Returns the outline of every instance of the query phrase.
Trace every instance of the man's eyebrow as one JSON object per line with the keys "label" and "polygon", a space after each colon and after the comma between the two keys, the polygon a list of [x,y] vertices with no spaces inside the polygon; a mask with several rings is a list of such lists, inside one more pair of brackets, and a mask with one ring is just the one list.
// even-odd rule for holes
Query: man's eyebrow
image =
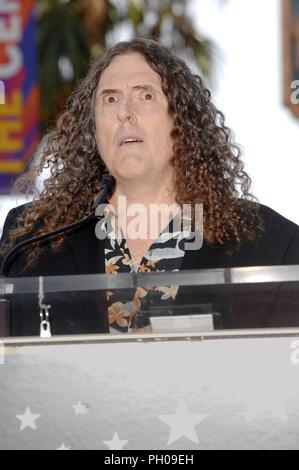
{"label": "man's eyebrow", "polygon": [[[143,90],[149,90],[151,91],[155,89],[152,85],[148,84],[143,84],[139,85],[136,85],[132,87],[132,89]],[[118,89],[104,89],[97,95],[100,96],[116,93],[121,91]]]}
{"label": "man's eyebrow", "polygon": [[144,84],[142,85],[138,85],[131,87],[134,89],[139,89],[150,90],[154,90],[154,87],[152,85],[148,84]]}

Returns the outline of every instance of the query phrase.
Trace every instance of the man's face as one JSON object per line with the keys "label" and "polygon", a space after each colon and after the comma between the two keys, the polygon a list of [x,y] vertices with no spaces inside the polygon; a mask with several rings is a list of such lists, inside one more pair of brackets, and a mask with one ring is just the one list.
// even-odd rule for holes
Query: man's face
{"label": "man's face", "polygon": [[[96,95],[95,113],[96,133],[96,140],[99,152],[108,169],[115,177],[118,182],[128,180],[157,181],[157,179],[166,178],[172,174],[172,169],[169,164],[172,153],[172,141],[170,134],[173,125],[172,120],[168,112],[168,104],[167,99],[162,90],[160,76],[147,63],[141,54],[135,52],[115,57],[101,75]],[[138,140],[133,142],[125,141],[124,139]]]}

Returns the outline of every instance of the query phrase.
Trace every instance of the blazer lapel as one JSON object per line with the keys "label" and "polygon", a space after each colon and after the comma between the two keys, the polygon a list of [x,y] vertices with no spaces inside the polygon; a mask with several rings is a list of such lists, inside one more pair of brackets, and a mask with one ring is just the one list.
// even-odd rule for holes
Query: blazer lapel
{"label": "blazer lapel", "polygon": [[86,274],[105,273],[104,242],[96,237],[95,230],[97,219],[92,219],[92,220],[79,229],[72,233],[70,242],[70,246],[75,265],[76,274]]}

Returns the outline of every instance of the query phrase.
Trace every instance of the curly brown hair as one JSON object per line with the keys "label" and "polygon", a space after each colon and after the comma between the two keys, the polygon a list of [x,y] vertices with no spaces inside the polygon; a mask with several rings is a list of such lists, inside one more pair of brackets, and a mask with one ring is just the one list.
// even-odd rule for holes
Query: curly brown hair
{"label": "curly brown hair", "polygon": [[[43,189],[34,193],[33,203],[27,206],[8,235],[8,244],[13,244],[18,239],[27,233],[38,235],[71,223],[87,215],[100,188],[102,175],[107,173],[107,169],[99,153],[95,138],[94,98],[101,74],[115,56],[135,52],[140,53],[151,67],[161,78],[163,91],[167,98],[171,117],[173,121],[173,129],[171,134],[173,141],[173,156],[171,162],[175,171],[175,186],[176,202],[181,205],[188,203],[202,203],[204,210],[204,240],[208,243],[223,243],[228,240],[240,241],[254,239],[262,225],[258,212],[259,204],[249,204],[254,198],[249,192],[251,180],[243,168],[240,149],[233,141],[231,130],[225,124],[224,116],[211,101],[211,95],[199,75],[193,74],[184,61],[174,55],[170,49],[160,44],[155,39],[136,38],[130,41],[120,42],[109,50],[99,59],[94,60],[87,75],[68,99],[64,110],[57,122],[56,129],[48,135],[41,159],[32,165],[26,173],[18,178],[15,185],[18,191],[33,191],[35,178],[46,168],[50,168],[50,175],[44,183]],[[28,266],[32,265],[37,259],[43,247],[42,243],[37,243],[26,252]],[[50,246],[54,251],[62,246],[67,234],[62,234],[50,240]]]}

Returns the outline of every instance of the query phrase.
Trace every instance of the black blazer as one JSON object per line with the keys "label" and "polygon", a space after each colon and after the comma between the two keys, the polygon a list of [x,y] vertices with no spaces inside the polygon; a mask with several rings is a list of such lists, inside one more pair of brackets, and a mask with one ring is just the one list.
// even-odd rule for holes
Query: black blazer
{"label": "black blazer", "polygon": [[[202,248],[196,251],[186,251],[181,267],[181,270],[292,264],[299,264],[299,227],[268,207],[260,204],[260,214],[264,222],[265,232],[262,237],[253,241],[242,242],[234,254],[230,256],[229,251],[237,245],[233,241],[222,244],[207,245],[204,241]],[[98,219],[94,219],[69,234],[63,248],[58,252],[50,251],[49,242],[44,242],[44,250],[36,266],[27,268],[23,256],[20,252],[13,258],[9,266],[9,277],[28,276],[42,276],[105,273],[104,243],[95,236],[95,226]],[[52,294],[50,300],[56,307],[52,306],[52,334],[67,334],[108,332],[107,312],[105,298],[94,293],[80,293],[80,295],[70,294],[64,296],[62,305],[60,296],[59,300]],[[232,310],[237,310],[230,305],[223,327],[240,327],[273,326],[278,321],[277,326],[282,326],[281,311],[280,307],[280,319],[273,322],[273,315],[269,316],[269,308],[263,317],[261,312],[256,319],[252,317],[252,309],[246,314],[243,307],[252,301],[252,293],[249,288],[247,292],[236,295],[232,291],[229,296],[229,303],[240,304],[238,314],[232,316]],[[14,298],[12,325],[11,330],[13,335],[39,335],[39,315],[36,298],[28,300],[23,297],[19,299]],[[5,238],[8,231],[26,205],[22,205],[10,211],[5,221],[1,243]],[[213,300],[214,305],[222,305],[223,297],[219,295],[219,287],[212,294],[205,289],[204,293],[197,288],[197,292],[203,302]],[[187,302],[189,291],[185,289],[185,296],[179,294],[176,301]],[[287,321],[299,326],[296,315]],[[227,297],[227,291],[222,294]],[[221,303],[216,301],[221,297]],[[262,310],[257,305],[256,310]],[[29,238],[30,234],[23,238]],[[284,326],[293,326],[289,324]]]}

